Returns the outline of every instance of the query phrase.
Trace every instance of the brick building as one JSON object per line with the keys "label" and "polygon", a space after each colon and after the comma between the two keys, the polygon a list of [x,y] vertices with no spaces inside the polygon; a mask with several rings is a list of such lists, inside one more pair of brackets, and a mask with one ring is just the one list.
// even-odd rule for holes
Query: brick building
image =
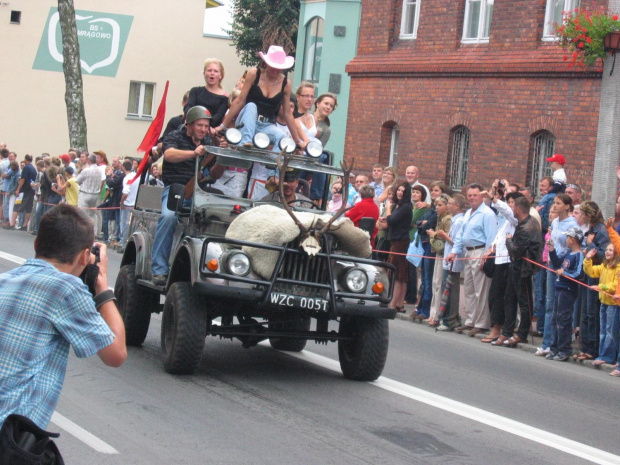
{"label": "brick building", "polygon": [[[569,69],[553,35],[553,23],[561,20],[562,11],[574,9],[580,0],[385,0],[379,8],[376,1],[363,0],[358,54],[346,67],[351,83],[345,154],[355,156],[357,171],[370,169],[376,161],[397,166],[400,175],[410,163],[421,167],[421,181],[446,180],[455,188],[474,181],[487,184],[498,176],[523,185],[536,185],[547,168],[544,158],[555,152],[563,153],[568,160],[566,169],[569,182],[578,182],[588,193],[591,188],[599,113],[601,70],[576,71]],[[607,0],[581,0],[581,8],[607,7]]]}

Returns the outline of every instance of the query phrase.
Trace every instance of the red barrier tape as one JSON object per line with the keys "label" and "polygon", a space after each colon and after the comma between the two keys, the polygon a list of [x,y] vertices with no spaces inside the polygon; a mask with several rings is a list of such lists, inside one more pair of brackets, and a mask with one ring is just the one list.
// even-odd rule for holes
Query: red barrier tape
{"label": "red barrier tape", "polygon": [[[418,257],[435,260],[442,260],[443,262],[444,257],[434,257],[412,254],[384,251],[373,249],[371,251],[386,254],[392,254],[396,255]],[[557,275],[556,270],[555,270],[544,265],[524,257],[524,259],[531,263],[544,269],[552,272]],[[589,289],[590,290],[595,290],[592,287],[580,281],[568,276],[562,275],[563,277],[576,283]],[[468,260],[478,260],[482,257],[473,257],[469,258],[456,258],[455,261]],[[614,295],[613,295],[601,290],[595,291],[606,295],[614,299]],[[509,256],[495,256],[495,258],[503,258]]]}

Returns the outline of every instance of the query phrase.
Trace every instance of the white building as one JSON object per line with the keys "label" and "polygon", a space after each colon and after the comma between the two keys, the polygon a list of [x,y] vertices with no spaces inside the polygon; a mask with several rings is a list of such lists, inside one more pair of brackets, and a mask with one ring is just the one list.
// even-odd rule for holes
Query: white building
{"label": "white building", "polygon": [[[201,0],[187,1],[160,0],[156,2],[144,0],[120,1],[74,0],[81,52],[85,110],[88,130],[88,146],[90,151],[102,149],[110,156],[119,155],[135,156],[138,147],[157,111],[167,79],[169,84],[166,119],[181,113],[181,96],[192,87],[204,84],[203,63],[206,58],[217,57],[224,62],[226,75],[222,85],[229,93],[243,71],[230,40],[203,34],[203,24],[209,22],[210,7],[219,2]],[[67,152],[69,145],[65,101],[65,84],[61,61],[62,51],[56,1],[7,0],[0,3],[0,56],[2,60],[0,67],[0,139],[21,158],[27,153],[37,156],[44,152],[56,155]]]}

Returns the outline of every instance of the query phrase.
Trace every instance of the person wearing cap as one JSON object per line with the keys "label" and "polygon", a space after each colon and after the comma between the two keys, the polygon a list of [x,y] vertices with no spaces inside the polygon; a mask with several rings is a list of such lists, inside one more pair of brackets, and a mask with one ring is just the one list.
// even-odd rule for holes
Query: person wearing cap
{"label": "person wearing cap", "polygon": [[[175,212],[168,209],[167,204],[170,186],[174,184],[186,184],[193,178],[195,170],[195,159],[206,154],[206,146],[216,145],[209,135],[211,114],[204,106],[195,106],[187,112],[184,127],[169,133],[164,139],[162,148],[163,152],[163,172],[162,179],[164,186],[162,197],[161,215],[159,219],[152,249],[152,267],[153,283],[157,285],[166,285],[169,268],[169,260],[174,232],[178,219]],[[221,176],[221,170],[211,169],[210,176],[217,177]],[[227,141],[221,140],[218,145],[225,147]]]}
{"label": "person wearing cap", "polygon": [[550,193],[561,193],[565,192],[567,180],[566,175],[564,168],[566,161],[564,156],[560,154],[554,154],[552,157],[546,158],[546,161],[550,163],[553,171],[552,180],[553,178],[553,185],[551,188]]}
{"label": "person wearing cap", "polygon": [[569,278],[578,279],[582,272],[583,258],[581,251],[581,243],[583,239],[583,231],[577,226],[571,226],[564,232],[566,248],[562,252],[558,253],[555,242],[552,237],[548,242],[550,260],[558,277],[555,282],[555,290],[551,323],[552,338],[548,353],[545,358],[549,360],[560,361],[568,361],[572,353],[572,318],[573,306],[578,294],[578,284]]}
{"label": "person wearing cap", "polygon": [[62,162],[65,168],[65,169],[68,167],[74,168],[73,169],[75,173],[75,166],[71,159],[70,155],[67,153],[68,154],[63,154],[59,156],[59,158]]}
{"label": "person wearing cap", "polygon": [[[275,150],[279,151],[279,142],[286,134],[275,126],[276,117],[280,107],[289,108],[292,84],[282,72],[293,67],[295,59],[291,56],[287,56],[283,48],[272,44],[267,53],[258,52],[264,66],[250,69],[247,74],[244,85],[239,96],[233,103],[221,124],[215,129],[219,134],[235,124],[240,127],[242,137],[240,144],[246,146],[251,146],[255,134],[259,132],[267,134]],[[272,172],[265,166],[255,163],[252,169],[252,174],[248,191],[248,197],[254,199],[264,197],[268,192],[265,185]],[[305,136],[296,124],[292,114],[285,112],[285,120],[292,137],[299,146],[305,148],[306,143]]]}
{"label": "person wearing cap", "polygon": [[[296,192],[299,182],[299,170],[289,170],[284,175],[283,189],[285,200],[288,204],[305,208],[313,208],[313,202],[302,194]],[[281,198],[279,189],[277,189],[272,193],[267,195],[260,199],[261,202],[281,202]]]}

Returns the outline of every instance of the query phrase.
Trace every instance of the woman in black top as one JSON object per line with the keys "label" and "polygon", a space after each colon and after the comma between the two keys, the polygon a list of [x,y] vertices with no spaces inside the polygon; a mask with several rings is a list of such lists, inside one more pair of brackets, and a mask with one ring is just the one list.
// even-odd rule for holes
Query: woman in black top
{"label": "woman in black top", "polygon": [[405,254],[407,253],[410,240],[409,237],[409,231],[412,219],[411,186],[409,183],[405,182],[398,186],[396,193],[396,201],[395,205],[389,204],[386,208],[386,216],[385,220],[388,226],[388,239],[390,242],[390,252],[393,252],[388,261],[396,267],[396,278],[394,284],[393,298],[390,305],[395,308],[400,312],[404,312],[404,301],[409,273],[409,269]]}
{"label": "woman in black top", "polygon": [[215,58],[210,58],[205,61],[203,71],[206,85],[192,88],[189,93],[188,100],[184,107],[184,113],[194,106],[198,105],[206,107],[209,111],[212,118],[210,122],[211,128],[220,125],[228,109],[228,96],[221,86],[221,82],[224,78],[225,74],[224,67],[221,61]]}
{"label": "woman in black top", "polygon": [[[222,132],[233,125],[233,121],[238,126],[243,125],[240,129],[242,136],[240,144],[252,147],[253,136],[258,132],[267,134],[276,151],[279,151],[278,143],[286,134],[275,126],[276,116],[281,105],[289,109],[292,84],[282,72],[292,67],[294,63],[294,57],[286,55],[282,47],[271,45],[267,54],[258,52],[264,63],[264,68],[253,68],[248,71],[240,96],[236,98],[221,124],[215,128],[216,132]],[[252,169],[252,178],[256,181],[249,186],[248,193],[250,198],[261,198],[270,193],[264,187],[269,175],[269,169],[255,163]],[[297,144],[304,148],[306,144],[290,112],[284,112],[286,122],[291,135]]]}

